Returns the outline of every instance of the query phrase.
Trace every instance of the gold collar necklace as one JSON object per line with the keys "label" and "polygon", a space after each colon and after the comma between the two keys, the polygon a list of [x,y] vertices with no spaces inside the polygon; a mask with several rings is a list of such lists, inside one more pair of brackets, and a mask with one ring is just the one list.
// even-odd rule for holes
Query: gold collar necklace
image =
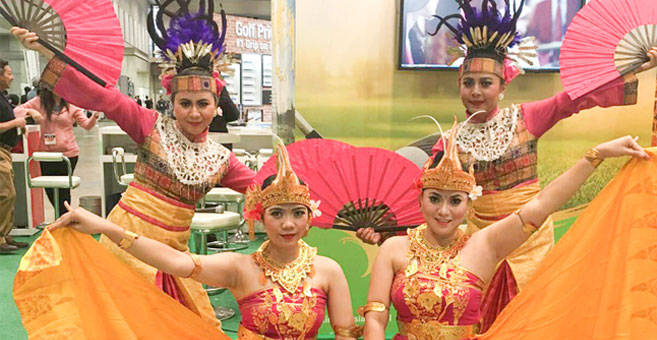
{"label": "gold collar necklace", "polygon": [[281,264],[272,259],[267,251],[270,241],[268,240],[263,243],[255,253],[253,253],[253,257],[256,262],[263,271],[264,277],[263,279],[268,278],[274,283],[279,285],[289,293],[292,294],[296,292],[299,287],[304,281],[307,276],[312,276],[313,272],[313,262],[314,258],[317,253],[317,249],[310,246],[302,240],[299,240],[299,255],[295,260],[287,264]]}
{"label": "gold collar necklace", "polygon": [[429,243],[425,236],[427,227],[425,223],[419,227],[409,231],[410,247],[408,257],[409,264],[406,269],[406,277],[410,276],[419,271],[426,273],[430,273],[438,269],[442,272],[446,269],[446,263],[456,258],[458,254],[470,237],[458,228],[455,239],[449,245],[444,247],[440,246],[435,246]]}

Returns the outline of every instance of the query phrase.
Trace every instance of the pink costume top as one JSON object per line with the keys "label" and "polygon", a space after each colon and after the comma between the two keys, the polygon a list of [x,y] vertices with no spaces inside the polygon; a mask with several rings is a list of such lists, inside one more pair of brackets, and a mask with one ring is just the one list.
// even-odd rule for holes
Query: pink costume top
{"label": "pink costume top", "polygon": [[[272,339],[308,339],[315,338],[324,318],[327,296],[321,289],[311,288],[305,295],[303,286],[299,286],[296,292],[292,294],[276,286],[251,294],[237,301],[242,315],[240,326],[245,328],[254,333]],[[248,340],[247,332],[240,332],[239,339]]]}
{"label": "pink costume top", "polygon": [[135,184],[188,205],[193,205],[218,183],[243,193],[256,174],[238,161],[234,154],[219,144],[206,138],[207,131],[195,141],[189,141],[180,131],[174,119],[161,115],[157,111],[142,107],[112,86],[102,87],[80,73],[72,67],[57,58],[53,58],[48,64],[42,75],[42,82],[69,102],[84,108],[104,112],[107,117],[113,120],[140,146],[135,171]]}
{"label": "pink costume top", "polygon": [[423,235],[426,225],[408,231],[409,242],[408,265],[403,269],[396,273],[391,289],[391,300],[397,312],[399,331],[394,340],[419,339],[433,339],[456,340],[466,338],[473,335],[473,326],[479,322],[483,282],[475,275],[460,266],[458,254],[469,238],[462,233],[451,247],[439,250],[426,242]]}
{"label": "pink costume top", "polygon": [[[88,119],[83,109],[71,104],[62,107],[60,113],[52,113],[49,119],[41,103],[41,97],[37,96],[14,109],[16,117],[26,117],[28,109],[33,109],[40,112],[43,118],[40,124],[41,136],[38,150],[48,152],[61,152],[67,157],[77,157],[79,154],[79,147],[76,141],[72,128],[74,122],[85,129],[90,130],[95,126],[97,119],[95,115]],[[46,141],[47,135],[54,136],[54,140],[50,139]]]}
{"label": "pink costume top", "polygon": [[[561,92],[549,98],[495,111],[490,114],[486,123],[479,124],[467,123],[473,131],[462,130],[457,141],[459,145],[461,162],[466,168],[473,164],[477,184],[482,186],[484,192],[500,191],[537,182],[537,143],[539,138],[559,121],[585,109],[597,106],[604,107],[636,104],[638,81],[632,73],[623,78],[619,78],[574,101],[569,98],[566,92]],[[492,145],[482,145],[483,140],[477,137],[476,132],[486,129],[500,137],[495,139],[495,143],[485,142]],[[432,150],[433,154],[444,149],[440,138]],[[481,151],[491,147],[495,147],[484,155],[473,155],[473,150]],[[504,135],[504,131],[512,131],[512,134]]]}

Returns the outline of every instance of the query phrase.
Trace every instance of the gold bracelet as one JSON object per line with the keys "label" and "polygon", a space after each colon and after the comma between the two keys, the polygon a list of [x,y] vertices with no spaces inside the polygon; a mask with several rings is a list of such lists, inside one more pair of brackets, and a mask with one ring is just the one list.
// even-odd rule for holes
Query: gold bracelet
{"label": "gold bracelet", "polygon": [[191,258],[194,264],[194,268],[192,271],[186,278],[189,278],[194,279],[201,273],[202,269],[200,258],[198,255],[188,252],[187,253]]}
{"label": "gold bracelet", "polygon": [[133,232],[126,230],[124,230],[124,234],[122,239],[118,242],[118,246],[122,249],[127,249],[131,247],[136,239],[139,238],[139,235]]}
{"label": "gold bracelet", "polygon": [[365,304],[365,305],[358,308],[357,312],[359,315],[364,317],[366,313],[370,312],[371,311],[382,312],[386,310],[387,308],[383,303],[375,301],[370,301]]}
{"label": "gold bracelet", "polygon": [[540,228],[531,223],[526,223],[522,217],[520,213],[522,209],[518,209],[512,214],[515,214],[519,219],[522,225],[522,229],[526,234],[530,236],[538,230]]}
{"label": "gold bracelet", "polygon": [[333,329],[336,336],[346,337],[351,338],[355,338],[357,339],[361,337],[363,332],[364,326],[360,325],[354,325],[346,327],[336,326],[332,326]]}
{"label": "gold bracelet", "polygon": [[587,150],[584,156],[585,159],[590,162],[593,167],[596,168],[601,164],[603,160],[599,156],[599,152],[596,148],[592,148],[588,150]]}

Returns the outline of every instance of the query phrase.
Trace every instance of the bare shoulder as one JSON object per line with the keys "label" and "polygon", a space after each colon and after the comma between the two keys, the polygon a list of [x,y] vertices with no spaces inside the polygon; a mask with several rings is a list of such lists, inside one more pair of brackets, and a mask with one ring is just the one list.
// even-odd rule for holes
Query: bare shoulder
{"label": "bare shoulder", "polygon": [[383,243],[380,247],[379,253],[392,253],[396,254],[401,252],[405,253],[408,248],[409,239],[407,235],[401,236],[395,236],[388,239]]}
{"label": "bare shoulder", "polygon": [[313,263],[316,271],[326,272],[327,274],[332,273],[342,272],[342,267],[333,259],[325,256],[317,255],[314,259]]}

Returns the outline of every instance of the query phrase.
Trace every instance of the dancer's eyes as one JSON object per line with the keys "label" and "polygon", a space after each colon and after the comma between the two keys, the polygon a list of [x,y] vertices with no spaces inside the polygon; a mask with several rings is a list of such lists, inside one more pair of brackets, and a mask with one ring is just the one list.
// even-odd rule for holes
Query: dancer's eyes
{"label": "dancer's eyes", "polygon": [[434,204],[436,204],[440,202],[441,201],[441,197],[437,195],[431,195],[429,198],[430,202]]}
{"label": "dancer's eyes", "polygon": [[463,200],[461,199],[463,198],[458,197],[454,197],[450,199],[450,203],[455,206],[456,206],[460,205]]}
{"label": "dancer's eyes", "polygon": [[306,215],[307,211],[305,208],[304,209],[300,209],[296,210],[293,212],[295,217],[302,217]]}

